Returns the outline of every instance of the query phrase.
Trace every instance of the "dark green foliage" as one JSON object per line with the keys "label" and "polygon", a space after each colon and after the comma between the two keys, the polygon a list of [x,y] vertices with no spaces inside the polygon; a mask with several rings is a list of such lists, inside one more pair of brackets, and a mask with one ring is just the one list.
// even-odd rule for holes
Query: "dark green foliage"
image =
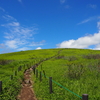
{"label": "dark green foliage", "polygon": [[[32,78],[34,82],[34,86],[35,94],[38,100],[79,100],[81,99],[68,91],[58,86],[57,84],[53,83],[53,93],[51,94],[49,94],[49,90],[48,81],[47,77],[51,77],[54,79],[53,80],[77,94],[81,96],[82,96],[83,93],[89,94],[89,100],[99,100],[100,98],[100,93],[99,95],[100,87],[100,58],[100,51],[89,50],[83,49],[73,49],[69,48],[71,49],[51,49],[33,50],[17,52],[13,53],[5,54],[0,55],[0,59],[6,59],[4,58],[8,59],[4,61],[1,61],[2,64],[0,64],[0,79],[4,81],[5,81],[8,76],[10,80],[10,75],[15,75],[15,71],[17,71],[17,76],[15,76],[19,79],[14,78],[17,80],[11,80],[12,82],[10,83],[4,84],[3,89],[7,92],[3,92],[0,96],[1,96],[0,100],[16,100],[16,96],[18,95],[20,88],[21,80],[23,80],[23,72],[27,69],[35,65],[35,68],[38,69],[38,73],[40,71],[45,74],[45,78],[43,74],[42,79],[42,81],[39,80],[40,75],[38,75],[38,78],[35,78],[36,76],[36,72],[33,76],[34,78]],[[20,71],[18,73],[18,69],[21,65],[22,66]],[[7,63],[10,61],[10,60],[14,62]],[[8,62],[6,61],[9,60]],[[20,82],[19,80],[20,78]]]}
{"label": "dark green foliage", "polygon": [[8,64],[12,62],[12,60],[10,60],[0,59],[0,65],[4,65]]}
{"label": "dark green foliage", "polygon": [[83,68],[84,68],[83,65],[79,65],[73,64],[74,65],[69,65],[68,68],[68,72],[66,73],[68,77],[68,78],[73,79],[80,79],[80,78],[83,74],[85,71]]}
{"label": "dark green foliage", "polygon": [[19,78],[14,77],[14,79],[10,81],[8,80],[7,84],[4,86],[2,93],[0,93],[0,100],[16,100],[18,94],[21,88],[21,85],[18,79]]}
{"label": "dark green foliage", "polygon": [[64,56],[57,56],[56,59],[60,59],[65,58]]}
{"label": "dark green foliage", "polygon": [[[36,67],[39,65],[42,60],[46,59],[46,60],[51,57],[55,55],[55,53],[56,55],[58,50],[59,52],[58,48],[57,50],[55,49],[53,50],[33,50],[17,52],[5,54],[1,54],[0,57],[1,61],[0,59],[0,81],[4,82],[3,83],[3,90],[1,94],[0,92],[0,100],[16,100],[17,95],[18,95],[21,88],[21,83],[24,78],[23,77],[25,70],[33,66],[34,65],[36,65]],[[13,76],[13,77],[11,76],[12,74]]]}
{"label": "dark green foliage", "polygon": [[[88,94],[89,96],[89,100],[95,100],[93,99],[99,100],[100,98],[99,93],[100,85],[99,87],[100,79],[100,62],[97,56],[99,53],[100,55],[100,51],[87,50],[77,49],[63,49],[56,57],[48,60],[42,63],[42,69],[40,64],[38,67],[38,71],[44,70],[46,75],[46,77],[52,77],[54,81],[55,81],[68,89],[73,92],[79,95],[80,96],[82,96],[82,94]],[[54,93],[50,94],[49,93],[48,79],[43,77],[41,84],[39,80],[40,79],[35,79],[34,89],[38,100],[81,100],[80,98],[76,96],[72,93],[68,91],[63,88],[59,87],[57,84],[53,83],[53,92]],[[85,56],[90,55],[88,54],[93,53],[91,54],[96,56],[91,56],[89,57],[92,59],[89,59],[85,58]],[[83,56],[84,54],[84,57]]]}
{"label": "dark green foliage", "polygon": [[87,59],[100,59],[100,54],[89,54],[87,55],[82,56]]}
{"label": "dark green foliage", "polygon": [[74,56],[68,56],[60,55],[54,58],[58,59],[62,59],[70,61],[78,60],[78,58]]}
{"label": "dark green foliage", "polygon": [[78,60],[78,58],[74,56],[71,56],[67,58],[69,59],[67,60],[71,61]]}

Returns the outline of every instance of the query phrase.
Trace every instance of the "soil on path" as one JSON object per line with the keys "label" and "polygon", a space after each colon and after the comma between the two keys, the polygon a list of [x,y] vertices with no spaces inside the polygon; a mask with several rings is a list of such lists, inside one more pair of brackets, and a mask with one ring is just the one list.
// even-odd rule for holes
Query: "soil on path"
{"label": "soil on path", "polygon": [[34,93],[33,88],[33,83],[31,79],[31,73],[32,69],[31,68],[27,70],[26,70],[24,74],[24,81],[22,83],[22,88],[19,95],[18,96],[18,100],[37,100]]}

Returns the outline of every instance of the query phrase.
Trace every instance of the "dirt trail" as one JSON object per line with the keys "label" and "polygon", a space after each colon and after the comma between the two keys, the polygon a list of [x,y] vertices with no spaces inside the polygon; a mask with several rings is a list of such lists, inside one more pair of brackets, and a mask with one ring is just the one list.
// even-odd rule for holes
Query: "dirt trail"
{"label": "dirt trail", "polygon": [[32,69],[31,68],[27,70],[26,71],[24,74],[24,81],[22,83],[22,88],[20,92],[20,94],[19,94],[17,99],[20,100],[37,100],[34,94],[33,88],[32,84],[33,86],[33,83],[31,79],[31,73]]}
{"label": "dirt trail", "polygon": [[22,83],[22,88],[17,98],[17,100],[37,100],[37,99],[34,94],[33,88],[32,84],[33,86],[33,81],[31,79],[31,73],[34,68],[38,67],[39,64],[43,62],[52,58],[54,58],[59,55],[62,50],[60,50],[57,52],[59,53],[49,58],[45,58],[47,59],[41,61],[33,66],[29,69],[26,70],[24,74],[24,81]]}

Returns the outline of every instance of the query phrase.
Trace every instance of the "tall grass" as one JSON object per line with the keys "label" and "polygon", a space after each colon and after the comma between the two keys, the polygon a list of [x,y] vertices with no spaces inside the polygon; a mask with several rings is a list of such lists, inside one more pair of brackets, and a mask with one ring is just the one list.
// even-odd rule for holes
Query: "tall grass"
{"label": "tall grass", "polygon": [[[37,68],[38,70],[43,72],[44,69],[46,76],[50,77],[50,75],[53,79],[53,80],[72,91],[80,96],[85,93],[89,95],[89,99],[92,100],[99,100],[100,98],[99,94],[100,84],[99,86],[100,80],[100,58],[99,60],[100,51],[98,50],[99,51],[80,49],[44,49],[42,50],[35,50],[23,51],[12,53],[4,54],[0,54],[0,81],[3,81],[3,91],[0,95],[0,99],[3,100],[16,100],[16,96],[17,96],[21,88],[21,83],[23,79],[23,74],[24,70],[31,67],[35,64],[39,63],[42,60],[46,60],[42,63],[40,63],[40,64]],[[37,78],[33,75],[34,86],[35,93],[38,100],[79,100],[81,99],[72,93],[66,90],[53,82],[53,92],[51,95],[49,92],[49,83],[47,78],[42,77],[42,82],[40,82],[38,78]],[[18,72],[18,76],[14,76],[13,80],[10,80],[10,75],[14,75],[15,71],[18,71],[19,66],[22,66],[22,70]],[[47,59],[50,58],[52,59]]]}
{"label": "tall grass", "polygon": [[[1,94],[0,92],[0,100],[16,100],[16,98],[19,92],[20,92],[22,80],[23,80],[23,76],[25,69],[29,68],[36,64],[37,63],[41,62],[40,61],[52,56],[56,55],[58,53],[56,52],[60,50],[57,49],[52,49],[54,50],[33,50],[25,51],[10,53],[4,54],[0,54],[0,81],[2,81],[3,85],[3,90]],[[18,71],[18,70],[20,66],[22,66],[22,70],[20,71]],[[13,75],[13,80],[10,80],[10,76]],[[17,71],[17,76],[15,76],[15,71]]]}
{"label": "tall grass", "polygon": [[[85,55],[90,55],[91,52],[94,55],[99,55],[100,53],[99,51],[87,50],[69,49],[63,49],[59,55],[59,56],[44,62],[37,68],[39,71],[44,70],[46,74],[46,76],[54,78],[53,79],[53,80],[72,91],[80,96],[82,96],[82,94],[86,94],[85,93],[89,95],[89,100],[99,100],[100,98],[99,94],[100,84],[99,86],[100,80],[100,70],[99,65],[100,67],[100,63],[99,59],[97,59],[91,56],[91,59],[89,59],[86,57],[84,58]],[[72,93],[68,91],[63,88],[62,88],[53,82],[53,92],[51,95],[49,92],[49,86],[48,79],[43,78],[43,80],[41,83],[34,75],[35,81],[34,87],[36,95],[38,99],[39,100],[52,100],[79,100],[81,99]],[[41,68],[42,65],[42,70]]]}

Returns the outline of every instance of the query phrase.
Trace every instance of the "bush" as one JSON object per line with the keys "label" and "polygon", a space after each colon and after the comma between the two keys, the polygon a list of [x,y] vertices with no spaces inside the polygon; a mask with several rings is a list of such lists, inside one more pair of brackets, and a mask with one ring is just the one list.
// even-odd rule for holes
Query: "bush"
{"label": "bush", "polygon": [[68,78],[73,79],[80,79],[80,78],[84,72],[83,67],[83,65],[77,65],[73,64],[73,65],[68,66],[68,73],[67,71]]}
{"label": "bush", "polygon": [[83,56],[83,58],[90,59],[100,59],[100,54],[90,54]]}
{"label": "bush", "polygon": [[17,78],[14,78],[12,81],[8,81],[6,85],[4,86],[3,90],[0,94],[0,100],[16,100],[18,94],[21,88],[20,81],[19,83]]}
{"label": "bush", "polygon": [[74,56],[70,56],[68,59],[69,61],[73,61],[78,59]]}
{"label": "bush", "polygon": [[13,61],[11,60],[0,59],[0,65],[5,65],[10,63],[11,62]]}

